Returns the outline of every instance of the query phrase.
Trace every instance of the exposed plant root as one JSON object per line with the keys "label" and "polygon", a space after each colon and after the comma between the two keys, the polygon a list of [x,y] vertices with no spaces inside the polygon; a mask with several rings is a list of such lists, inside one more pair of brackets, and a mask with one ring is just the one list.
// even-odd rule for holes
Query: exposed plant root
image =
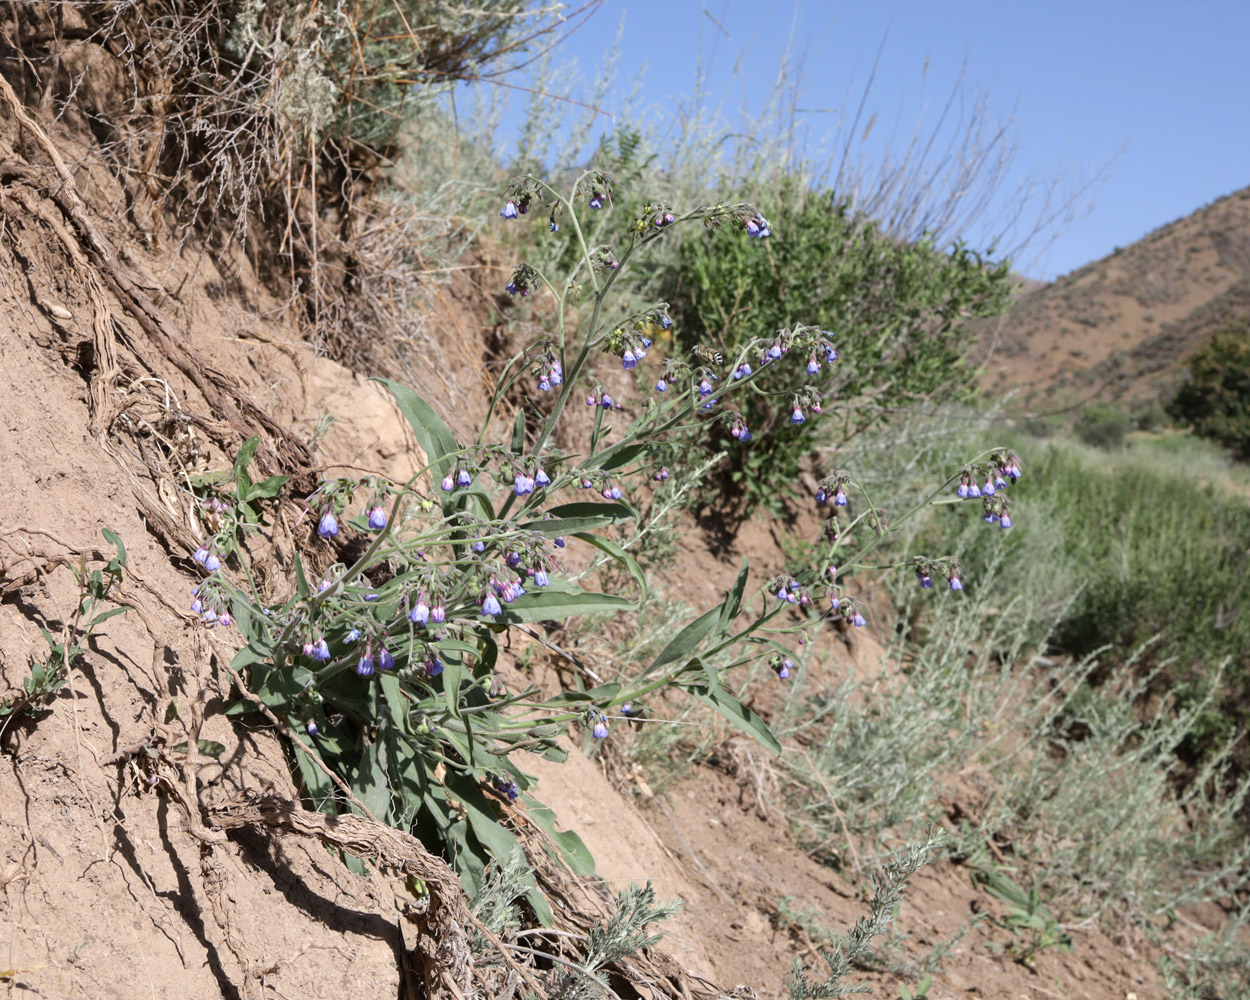
{"label": "exposed plant root", "polygon": [[[302,473],[313,464],[309,449],[243,393],[236,380],[214,368],[206,358],[186,343],[174,324],[149,297],[121,263],[110,243],[92,220],[64,160],[44,129],[29,115],[9,83],[0,76],[0,94],[14,116],[49,159],[60,184],[48,186],[41,171],[21,164],[10,150],[0,166],[0,179],[6,184],[20,183],[55,203],[78,235],[72,240],[62,225],[51,226],[72,259],[91,261],[89,287],[96,317],[96,341],[104,340],[105,352],[96,356],[99,373],[93,381],[92,403],[97,403],[97,382],[103,389],[115,375],[116,361],[112,351],[109,311],[100,294],[102,286],[106,286],[129,316],[133,317],[165,359],[174,365],[200,392],[210,408],[223,416],[242,438],[261,436],[258,460],[274,472]],[[105,411],[102,406],[98,414],[93,411],[93,427],[99,428]],[[47,220],[46,213],[32,209],[38,217]]]}

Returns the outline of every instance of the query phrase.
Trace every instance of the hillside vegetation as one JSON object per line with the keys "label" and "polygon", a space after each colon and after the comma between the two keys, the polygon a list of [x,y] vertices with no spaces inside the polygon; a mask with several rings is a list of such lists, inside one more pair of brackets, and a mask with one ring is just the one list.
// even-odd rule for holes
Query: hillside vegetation
{"label": "hillside vegetation", "polygon": [[[1247,522],[1244,470],[1177,433],[1085,445],[1007,425],[996,402],[971,398],[958,342],[1007,303],[1008,265],[953,238],[901,233],[791,171],[789,150],[700,167],[667,161],[648,121],[628,122],[565,162],[503,164],[455,128],[450,84],[504,76],[573,26],[557,10],[516,1],[480,8],[433,0],[372,4],[140,1],[129,4],[15,4],[0,9],[0,368],[6,487],[0,497],[0,879],[8,958],[0,979],[40,995],[463,1000],[823,1000],[869,989],[887,997],[1247,998],[1250,994],[1250,839],[1247,835]],[[1203,244],[1228,294],[1241,238],[1232,223]],[[716,149],[725,137],[698,135],[688,148]]]}

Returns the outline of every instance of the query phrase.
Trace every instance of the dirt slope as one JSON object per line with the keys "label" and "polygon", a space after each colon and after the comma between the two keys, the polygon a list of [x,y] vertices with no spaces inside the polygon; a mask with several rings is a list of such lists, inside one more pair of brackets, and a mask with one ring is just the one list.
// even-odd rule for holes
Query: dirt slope
{"label": "dirt slope", "polygon": [[1013,310],[1000,321],[981,327],[978,359],[987,364],[982,386],[996,396],[1018,387],[1026,400],[1096,398],[1106,401],[1148,402],[1167,395],[1187,356],[1232,316],[1250,316],[1250,188],[1244,188],[1154,231],[1140,240],[1047,285],[1023,289]]}
{"label": "dirt slope", "polygon": [[[263,436],[262,460],[273,470],[348,465],[404,479],[422,460],[383,391],[304,345],[243,259],[145,241],[132,223],[109,210],[123,198],[109,175],[81,167],[67,182],[47,148],[20,132],[11,107],[0,110],[0,305],[0,427],[0,698],[19,694],[32,663],[48,656],[41,628],[57,638],[73,628],[79,592],[71,567],[112,555],[100,529],[116,531],[128,548],[123,597],[134,609],[101,625],[63,687],[39,717],[0,722],[0,886],[3,890],[2,977],[39,995],[109,997],[374,997],[400,995],[408,956],[394,879],[353,875],[313,840],[242,831],[210,844],[198,816],[178,803],[226,801],[244,791],[298,796],[273,733],[225,717],[231,635],[206,632],[186,609],[197,569],[187,556],[200,537],[197,513],[181,485],[189,473],[223,467],[249,432]],[[730,740],[663,799],[607,777],[599,764],[577,757],[563,769],[534,764],[543,797],[592,844],[607,887],[646,878],[687,905],[668,925],[666,945],[678,962],[723,988],[741,985],[778,997],[793,960],[816,961],[812,935],[777,913],[782,896],[835,931],[861,916],[870,856],[842,876],[793,847],[783,814],[758,795],[747,747]],[[929,994],[935,997],[1157,997],[1146,968],[1096,932],[1077,932],[1075,955],[1045,954],[1034,971],[986,950],[996,932],[984,924],[958,944]],[[920,875],[899,921],[921,950],[954,937],[979,902],[964,873],[948,865]],[[428,345],[451,361],[441,376],[449,394],[473,383],[486,331],[450,299],[451,311],[428,325],[450,339]],[[756,525],[726,554],[691,542],[681,565],[710,595],[730,579],[742,553],[764,568],[777,558],[770,531]],[[853,659],[857,670],[882,670],[877,648],[866,638],[848,652],[831,634],[823,661],[833,675]],[[87,257],[70,193],[116,255],[101,262]],[[297,541],[309,545],[310,524],[282,523],[270,559],[281,569]],[[219,760],[189,758],[183,743],[202,717],[200,737],[225,745]],[[450,396],[449,417],[470,420],[475,400]],[[338,418],[315,448],[313,430],[327,412]],[[168,761],[193,777],[181,789]],[[872,976],[884,996],[895,986],[888,977]],[[53,147],[67,148],[74,137],[52,133]]]}

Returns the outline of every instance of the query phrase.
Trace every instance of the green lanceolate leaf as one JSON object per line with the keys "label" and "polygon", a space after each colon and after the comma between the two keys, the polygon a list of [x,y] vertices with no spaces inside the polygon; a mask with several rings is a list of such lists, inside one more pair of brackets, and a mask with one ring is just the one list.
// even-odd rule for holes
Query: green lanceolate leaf
{"label": "green lanceolate leaf", "polygon": [[728,593],[722,605],[716,629],[719,634],[725,632],[739,612],[746,586],[749,572],[749,560],[744,557],[743,563],[734,584]]}
{"label": "green lanceolate leaf", "polygon": [[521,525],[522,530],[533,531],[548,537],[572,535],[576,533],[609,526],[634,519],[635,515],[632,509],[622,504],[580,502],[555,506],[549,509],[550,518],[528,522]]}
{"label": "green lanceolate leaf", "polygon": [[[451,432],[426,401],[407,386],[389,379],[377,378],[391,393],[398,407],[411,426],[430,467],[432,477],[436,482],[452,471],[453,463],[447,456],[453,455],[458,449]],[[458,508],[459,498],[455,493],[442,495],[442,505],[445,512],[450,513]]]}
{"label": "green lanceolate leaf", "polygon": [[595,865],[593,857],[582,839],[574,831],[556,831],[555,826],[557,818],[553,810],[533,798],[527,797],[527,815],[545,832],[557,849],[561,861],[575,874],[587,877],[594,875]]}
{"label": "green lanceolate leaf", "polygon": [[525,441],[525,416],[523,408],[518,408],[515,418],[512,439],[511,449],[515,454],[520,455],[524,453]]}
{"label": "green lanceolate leaf", "polygon": [[241,502],[249,499],[252,481],[248,472],[248,468],[257,450],[259,443],[259,437],[253,436],[243,443],[236,456],[233,466],[233,475],[235,480],[238,498]]}
{"label": "green lanceolate leaf", "polygon": [[647,451],[648,445],[623,443],[604,450],[600,455],[596,456],[597,461],[592,460],[593,464],[588,464],[586,468],[596,468],[606,471],[613,471],[644,455]]}
{"label": "green lanceolate leaf", "polygon": [[782,751],[781,745],[762,718],[751,709],[720,687],[700,686],[690,688],[691,694],[717,711],[738,729],[755,738],[763,745],[779,755]]}
{"label": "green lanceolate leaf", "polygon": [[637,607],[636,602],[614,595],[551,587],[539,592],[537,588],[503,606],[502,621],[510,623],[544,621],[562,621],[567,618],[598,612],[631,610]]}
{"label": "green lanceolate leaf", "polygon": [[109,564],[109,571],[115,571],[126,566],[126,552],[124,544],[118,534],[107,528],[102,528],[102,534],[105,539],[116,548],[117,554]]}
{"label": "green lanceolate leaf", "polygon": [[636,603],[631,603],[633,607],[640,608],[646,600],[648,593],[647,579],[641,568],[633,557],[616,543],[608,539],[584,532],[577,532],[572,536],[593,546],[604,552],[626,569],[639,589],[639,597]]}
{"label": "green lanceolate leaf", "polygon": [[667,664],[686,659],[712,631],[720,620],[722,613],[722,606],[717,606],[703,614],[685,626],[660,652],[643,673],[644,677],[657,671]]}

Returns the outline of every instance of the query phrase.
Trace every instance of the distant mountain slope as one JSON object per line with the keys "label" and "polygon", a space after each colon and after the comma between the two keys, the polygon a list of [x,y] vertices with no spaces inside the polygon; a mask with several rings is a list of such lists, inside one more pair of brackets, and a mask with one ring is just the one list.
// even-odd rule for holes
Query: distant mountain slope
{"label": "distant mountain slope", "polygon": [[1014,309],[1001,320],[981,326],[976,357],[986,365],[981,384],[995,395],[1019,386],[1026,400],[1059,402],[1084,398],[1141,403],[1167,396],[1188,355],[1232,316],[1250,317],[1250,190],[1248,186],[1153,232],[1137,242],[1044,286],[1024,282]]}

